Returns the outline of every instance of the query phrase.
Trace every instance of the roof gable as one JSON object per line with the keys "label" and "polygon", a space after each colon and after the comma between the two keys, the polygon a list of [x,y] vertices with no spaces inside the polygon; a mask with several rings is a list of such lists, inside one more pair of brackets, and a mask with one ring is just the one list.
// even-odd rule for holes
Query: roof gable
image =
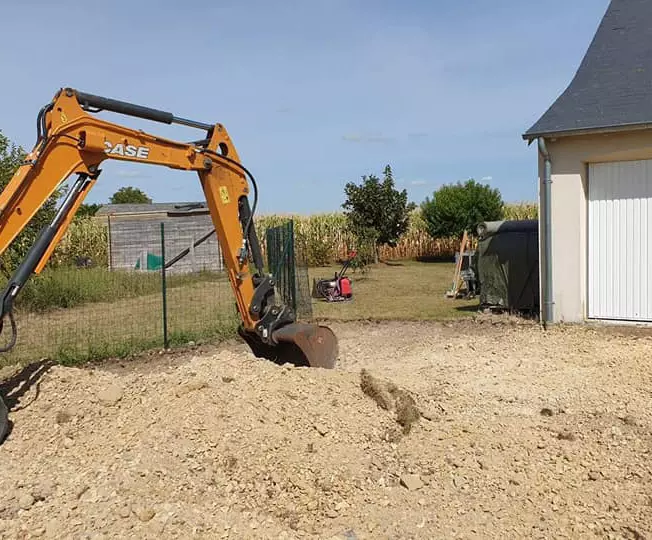
{"label": "roof gable", "polygon": [[605,13],[590,45],[571,83],[534,125],[522,137],[530,140],[542,135],[570,133],[578,131],[621,128],[652,123],[652,0],[612,0]]}

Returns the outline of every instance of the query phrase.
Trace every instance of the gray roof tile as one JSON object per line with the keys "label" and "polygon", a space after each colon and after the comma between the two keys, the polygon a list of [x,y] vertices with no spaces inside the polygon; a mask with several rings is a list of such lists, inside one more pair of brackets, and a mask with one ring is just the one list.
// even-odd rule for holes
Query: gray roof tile
{"label": "gray roof tile", "polygon": [[576,74],[567,88],[533,126],[522,136],[530,141],[538,136],[585,130],[607,129],[652,123],[652,0],[612,0],[609,5]]}

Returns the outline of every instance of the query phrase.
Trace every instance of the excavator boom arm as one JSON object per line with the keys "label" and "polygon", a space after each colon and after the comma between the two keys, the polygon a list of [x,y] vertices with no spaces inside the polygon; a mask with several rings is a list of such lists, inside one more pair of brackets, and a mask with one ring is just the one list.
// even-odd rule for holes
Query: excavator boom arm
{"label": "excavator boom arm", "polygon": [[[5,316],[10,316],[14,336],[9,348],[15,343],[15,325],[13,317],[13,301],[29,277],[43,269],[81,204],[101,173],[100,164],[108,159],[163,166],[197,173],[211,216],[241,319],[240,334],[257,356],[279,361],[299,362],[304,365],[333,368],[337,353],[337,342],[332,332],[326,327],[297,323],[293,311],[286,306],[274,304],[274,278],[264,273],[261,251],[253,222],[257,198],[257,186],[253,177],[242,163],[224,125],[203,123],[177,117],[168,112],[64,88],[39,112],[37,142],[0,196],[0,256],[58,187],[72,175],[78,176],[65,198],[55,218],[43,231],[9,281],[0,300],[0,332]],[[100,119],[91,114],[104,110],[169,124],[180,124],[206,131],[206,138],[190,143],[177,142]],[[255,190],[254,208],[249,207],[248,176]]]}

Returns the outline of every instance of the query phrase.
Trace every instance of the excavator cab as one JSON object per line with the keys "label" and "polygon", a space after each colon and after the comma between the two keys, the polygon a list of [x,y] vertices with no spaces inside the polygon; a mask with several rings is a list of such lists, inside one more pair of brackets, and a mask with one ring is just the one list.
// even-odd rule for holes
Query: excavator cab
{"label": "excavator cab", "polygon": [[[286,305],[275,303],[275,277],[265,273],[260,245],[253,222],[258,196],[258,188],[254,177],[241,162],[225,127],[219,123],[211,124],[178,117],[171,113],[127,102],[81,92],[71,88],[62,88],[37,114],[37,142],[0,196],[0,257],[36,213],[60,185],[73,175],[78,175],[52,222],[44,228],[0,295],[0,334],[8,318],[12,333],[8,344],[0,352],[6,352],[15,346],[17,329],[13,311],[14,300],[29,278],[41,272],[81,204],[101,173],[100,165],[106,159],[135,162],[197,172],[221,249],[241,320],[239,334],[257,357],[280,363],[287,362],[303,366],[331,369],[335,367],[338,353],[337,338],[327,326],[297,322],[295,313]],[[204,137],[194,142],[178,142],[103,120],[94,115],[102,110],[167,124],[179,124],[204,131]],[[5,433],[7,421],[6,406],[0,406],[0,435]],[[249,203],[248,179],[255,193],[253,207]]]}

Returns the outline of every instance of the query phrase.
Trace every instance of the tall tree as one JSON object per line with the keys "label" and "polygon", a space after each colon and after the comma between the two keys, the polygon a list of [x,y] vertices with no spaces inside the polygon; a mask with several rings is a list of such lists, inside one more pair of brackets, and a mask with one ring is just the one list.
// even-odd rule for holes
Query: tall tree
{"label": "tall tree", "polygon": [[112,195],[109,201],[112,204],[123,204],[127,203],[134,204],[141,204],[143,203],[148,204],[152,202],[152,199],[145,194],[141,189],[130,186],[126,186],[119,189]]}
{"label": "tall tree", "polygon": [[[44,226],[51,222],[56,213],[57,205],[63,190],[57,190],[40,208],[32,219],[4,253],[0,265],[1,272],[8,277],[22,260]],[[0,191],[5,189],[26,155],[25,150],[13,143],[0,131]]]}
{"label": "tall tree", "polygon": [[362,181],[360,185],[350,182],[346,184],[345,189],[346,200],[342,205],[345,211],[349,228],[356,236],[360,242],[369,242],[374,246],[373,254],[375,263],[379,261],[379,249],[381,245],[395,246],[401,236],[407,229],[409,225],[409,213],[415,207],[414,203],[408,203],[407,190],[398,191],[395,187],[391,168],[388,164],[383,171],[383,180],[372,174],[368,176],[362,176]]}
{"label": "tall tree", "polygon": [[460,183],[444,185],[434,192],[432,199],[426,198],[421,206],[422,216],[425,221],[428,233],[434,238],[461,237],[465,230],[474,235],[479,222],[503,219],[504,205],[499,189],[493,189],[487,184],[481,184],[470,178],[464,183]]}

